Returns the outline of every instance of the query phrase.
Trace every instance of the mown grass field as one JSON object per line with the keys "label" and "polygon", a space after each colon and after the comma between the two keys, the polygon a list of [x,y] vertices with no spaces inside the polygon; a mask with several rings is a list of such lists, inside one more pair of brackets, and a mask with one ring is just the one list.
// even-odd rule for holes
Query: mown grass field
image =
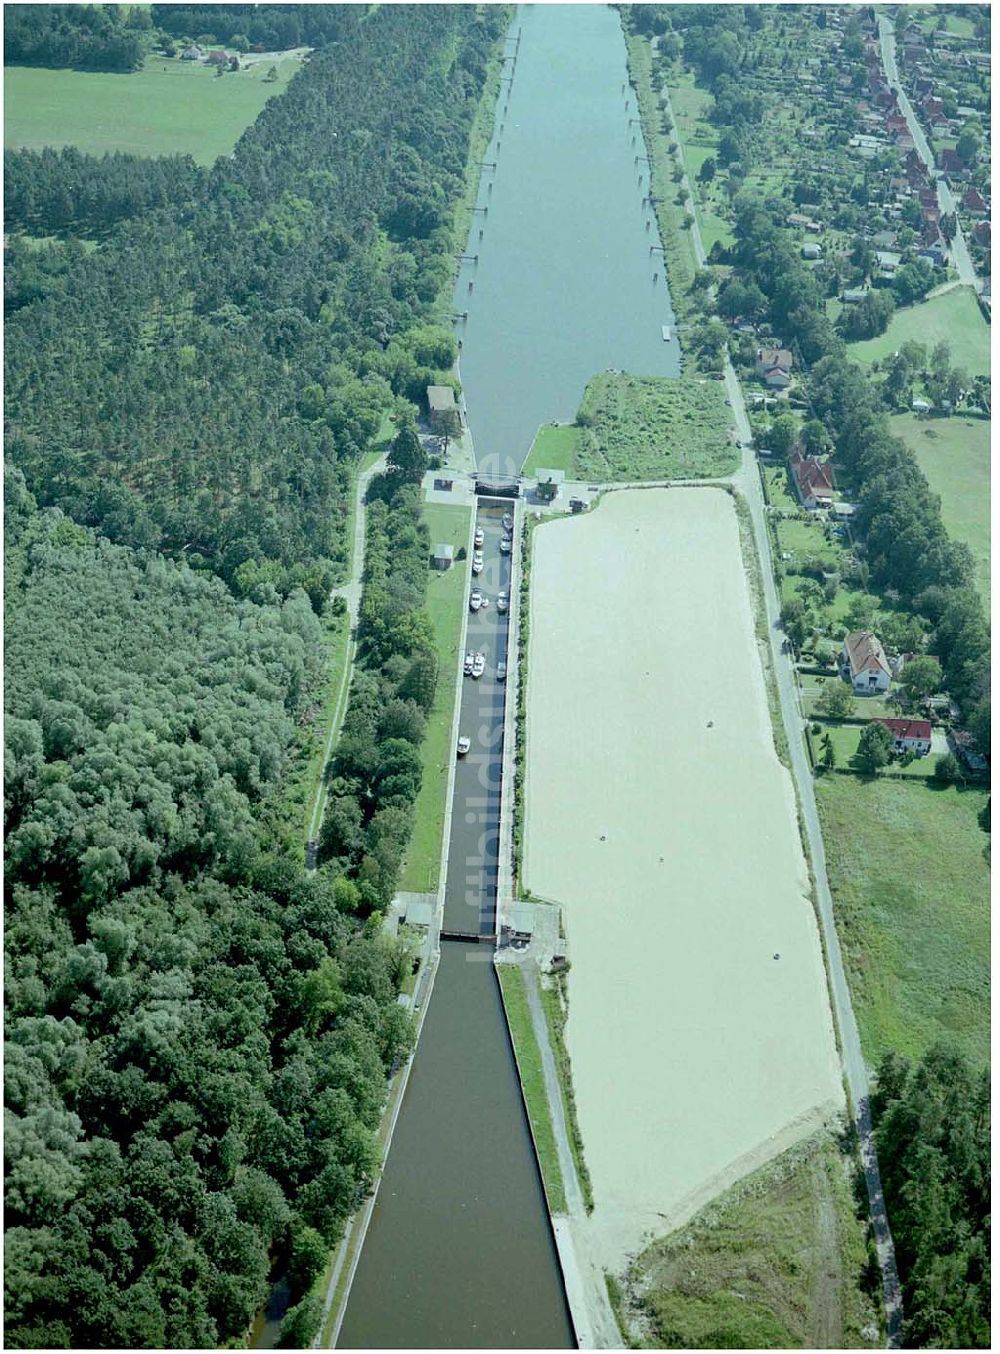
{"label": "mown grass field", "polygon": [[[818,717],[821,733],[812,738],[817,757],[821,755],[821,743],[823,736],[828,734],[834,749],[837,767],[852,770],[864,775],[862,768],[855,766],[853,760],[857,752],[863,725],[836,723]],[[894,760],[886,770],[909,779],[925,780],[933,775],[936,758],[933,754],[918,758],[905,766]],[[859,717],[864,718],[866,713],[864,701],[856,701]],[[871,718],[877,718],[882,716],[872,713]]]}
{"label": "mown grass field", "polygon": [[949,344],[952,365],[962,369],[970,376],[990,373],[990,330],[982,316],[971,288],[957,287],[916,305],[898,310],[883,335],[873,339],[848,344],[850,358],[860,362],[869,363],[894,353],[905,341],[920,342],[930,348],[943,341]]}
{"label": "mown grass field", "polygon": [[540,427],[522,469],[522,474],[529,475],[535,473],[539,468],[563,470],[571,477],[574,470],[575,456],[581,430],[572,424],[545,424]]}
{"label": "mown grass field", "polygon": [[674,1348],[813,1348],[864,1347],[863,1328],[878,1325],[873,1306],[858,1284],[865,1257],[864,1231],[853,1206],[850,1178],[852,1158],[842,1153],[834,1139],[824,1134],[788,1151],[723,1194],[683,1228],[643,1251],[630,1269],[625,1286],[632,1308],[649,1324],[642,1346]]}
{"label": "mown grass field", "polygon": [[832,776],[819,779],[816,790],[838,929],[865,1056],[873,1064],[890,1048],[917,1057],[938,1039],[950,1039],[978,1064],[989,1058],[990,947],[989,872],[984,852],[988,839],[976,820],[987,798],[986,790],[935,786],[920,782]]}
{"label": "mown grass field", "polygon": [[520,1080],[541,1170],[550,1213],[566,1213],[567,1205],[538,1044],[532,1024],[525,986],[525,978],[520,968],[510,964],[500,964],[496,969],[500,982],[507,1018],[511,1033]]}
{"label": "mown grass field", "polygon": [[891,417],[892,431],[912,449],[933,490],[940,495],[945,526],[952,537],[969,545],[976,560],[978,586],[988,608],[990,592],[990,420],[966,415],[932,419],[903,414]]}
{"label": "mown grass field", "polygon": [[[461,627],[464,614],[463,603],[468,582],[467,563],[458,560],[447,572],[429,572],[426,604],[435,633],[439,663],[439,673],[435,698],[421,749],[422,779],[414,810],[414,824],[399,885],[404,891],[429,892],[438,888],[440,860],[445,817],[448,779],[452,756],[451,739]],[[456,553],[468,544],[471,508],[438,504],[424,504],[424,518],[429,528],[432,547],[439,543],[451,543]]]}
{"label": "mown grass field", "polygon": [[721,383],[694,377],[665,378],[632,376],[616,372],[596,376],[587,384],[577,421],[584,424],[575,457],[577,477],[607,481],[635,481],[673,478],[709,478],[732,474],[738,466],[738,454],[728,432],[731,417]]}
{"label": "mown grass field", "polygon": [[244,130],[253,122],[270,97],[281,93],[301,64],[296,57],[277,60],[278,82],[263,81],[271,62],[259,62],[249,69],[217,76],[207,66],[152,56],[141,70],[131,75],[15,66],[5,68],[4,108],[5,116],[4,145],[10,149],[71,145],[95,155],[114,150],[149,156],[189,153],[200,164],[210,165],[218,156],[229,153]]}
{"label": "mown grass field", "polygon": [[704,250],[708,254],[717,240],[726,248],[733,243],[731,223],[726,213],[726,201],[722,187],[698,181],[698,176],[706,160],[716,155],[720,133],[704,119],[713,102],[709,91],[695,87],[693,74],[687,73],[668,87],[671,105],[676,123],[676,135],[692,190],[695,211]]}

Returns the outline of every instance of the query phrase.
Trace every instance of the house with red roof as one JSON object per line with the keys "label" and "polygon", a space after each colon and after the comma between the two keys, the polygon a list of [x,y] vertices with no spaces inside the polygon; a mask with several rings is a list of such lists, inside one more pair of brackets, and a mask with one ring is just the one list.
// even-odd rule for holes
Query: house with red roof
{"label": "house with red roof", "polygon": [[843,641],[841,661],[841,675],[850,682],[855,693],[859,695],[878,694],[887,691],[891,682],[891,670],[883,648],[877,637],[870,631],[856,631],[848,634]]}
{"label": "house with red roof", "polygon": [[970,186],[962,197],[962,207],[973,216],[986,216],[989,212],[989,206],[978,189]]}
{"label": "house with red roof", "polygon": [[833,476],[832,466],[829,461],[822,461],[813,457],[803,457],[797,449],[792,455],[789,462],[798,497],[803,506],[811,511],[832,506],[834,497]]}
{"label": "house with red roof", "polygon": [[939,161],[940,167],[944,173],[950,176],[961,177],[967,176],[969,172],[964,162],[954,149],[943,149],[939,155]]}
{"label": "house with red roof", "polygon": [[882,718],[875,721],[888,728],[893,738],[893,751],[897,753],[913,752],[918,756],[926,756],[931,752],[932,725],[929,720],[898,718]]}

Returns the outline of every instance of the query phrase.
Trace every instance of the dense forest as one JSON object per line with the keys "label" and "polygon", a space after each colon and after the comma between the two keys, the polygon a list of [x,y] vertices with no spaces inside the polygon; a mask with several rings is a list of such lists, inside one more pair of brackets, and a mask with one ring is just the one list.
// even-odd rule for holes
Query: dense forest
{"label": "dense forest", "polygon": [[[503,9],[384,7],[371,13],[326,7],[314,21],[336,34],[213,171],[189,173],[186,164],[48,153],[15,159],[17,225],[48,230],[62,202],[67,238],[50,244],[13,235],[8,253],[6,538],[6,1334],[9,1347],[210,1347],[241,1342],[277,1266],[292,1290],[281,1343],[308,1344],[320,1317],[311,1286],[377,1166],[375,1136],[389,1073],[409,1046],[410,1020],[396,999],[410,958],[382,934],[380,909],[392,894],[420,775],[418,749],[437,674],[424,605],[428,541],[418,513],[419,446],[408,430],[425,382],[450,377],[454,340],[437,322],[451,276],[452,219],[487,59],[509,16]],[[372,488],[359,666],[350,704],[350,736],[334,770],[342,840],[327,830],[323,867],[308,875],[268,828],[323,680],[321,613],[340,563],[352,469],[389,414],[400,422],[387,473]],[[89,253],[76,237],[85,230],[103,237]],[[352,801],[358,834],[345,834]]]}
{"label": "dense forest", "polygon": [[150,158],[117,152],[96,156],[83,153],[68,145],[59,150],[47,147],[39,151],[4,149],[4,221],[7,232],[20,231],[42,236],[64,232],[83,237],[104,235],[117,222],[157,208],[191,203],[204,192],[208,177],[187,154]]}
{"label": "dense forest", "polygon": [[250,45],[272,50],[282,50],[300,45],[319,46],[337,37],[339,20],[334,6],[290,3],[286,4],[234,4],[230,5],[192,4],[152,4],[152,19],[157,28],[176,37],[204,38],[241,48],[241,37]]}
{"label": "dense forest", "polygon": [[150,27],[150,18],[144,6],[88,4],[11,4],[4,7],[4,63],[126,72],[135,70],[141,65],[147,46],[144,37]]}
{"label": "dense forest", "polygon": [[500,9],[388,6],[369,19],[359,9],[335,9],[337,43],[316,52],[282,97],[272,100],[229,158],[216,162],[203,198],[178,202],[122,222],[102,248],[62,270],[44,271],[28,251],[14,251],[7,267],[7,291],[22,303],[8,325],[5,410],[8,452],[38,497],[124,544],[161,550],[218,573],[233,587],[265,574],[281,595],[303,586],[319,606],[344,548],[342,531],[350,469],[387,414],[418,397],[427,381],[443,378],[455,353],[450,333],[429,323],[452,274],[451,212],[463,178],[467,142],[488,55],[507,17]]}
{"label": "dense forest", "polygon": [[904,1342],[910,1348],[985,1348],[990,1346],[990,1086],[988,1070],[976,1073],[960,1055],[941,1046],[931,1049],[917,1065],[892,1053],[881,1064],[873,1107],[879,1164],[903,1286],[905,1323]]}

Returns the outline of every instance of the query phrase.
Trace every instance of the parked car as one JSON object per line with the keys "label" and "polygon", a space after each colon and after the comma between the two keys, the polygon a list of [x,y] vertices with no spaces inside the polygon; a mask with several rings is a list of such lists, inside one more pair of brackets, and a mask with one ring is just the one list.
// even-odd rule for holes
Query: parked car
{"label": "parked car", "polygon": [[467,754],[471,747],[471,741],[468,736],[462,735],[458,738],[457,749],[458,756],[463,756]]}
{"label": "parked car", "polygon": [[504,682],[506,677],[506,663],[502,661],[498,663],[496,671],[496,679],[500,682]]}
{"label": "parked car", "polygon": [[483,571],[484,565],[484,560],[481,552],[476,551],[474,554],[471,568],[473,576],[477,576]]}
{"label": "parked car", "polygon": [[473,678],[478,680],[483,674],[485,670],[485,656],[481,652],[475,655],[472,673]]}
{"label": "parked car", "polygon": [[502,526],[504,530],[508,532],[512,530],[513,524],[513,516],[509,513],[505,513],[502,518]]}
{"label": "parked car", "polygon": [[465,675],[471,675],[474,663],[474,652],[470,651],[466,653],[464,661],[464,671]]}
{"label": "parked car", "polygon": [[503,613],[507,611],[508,607],[508,596],[506,591],[502,591],[498,593],[497,602],[497,606],[498,612]]}
{"label": "parked car", "polygon": [[474,546],[480,548],[484,545],[485,537],[483,528],[477,526],[474,536]]}
{"label": "parked car", "polygon": [[470,596],[470,608],[473,612],[477,612],[483,604],[484,600],[483,595],[478,589],[474,589]]}
{"label": "parked car", "polygon": [[512,548],[512,538],[508,535],[501,536],[500,547],[500,551],[503,553],[510,553]]}

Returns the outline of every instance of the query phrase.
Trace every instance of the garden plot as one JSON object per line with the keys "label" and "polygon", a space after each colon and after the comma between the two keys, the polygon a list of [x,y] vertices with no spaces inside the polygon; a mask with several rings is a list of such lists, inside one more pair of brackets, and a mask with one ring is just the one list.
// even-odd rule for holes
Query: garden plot
{"label": "garden plot", "polygon": [[570,957],[568,1042],[584,1148],[595,1191],[594,1244],[603,1264],[616,1269],[644,1240],[683,1223],[702,1203],[830,1118],[843,1106],[839,1067],[790,778],[775,755],[733,503],[723,490],[694,488],[611,492],[593,513],[540,526],[533,539],[527,748],[525,882],[533,893],[563,902]]}

